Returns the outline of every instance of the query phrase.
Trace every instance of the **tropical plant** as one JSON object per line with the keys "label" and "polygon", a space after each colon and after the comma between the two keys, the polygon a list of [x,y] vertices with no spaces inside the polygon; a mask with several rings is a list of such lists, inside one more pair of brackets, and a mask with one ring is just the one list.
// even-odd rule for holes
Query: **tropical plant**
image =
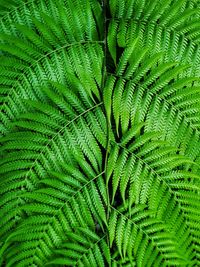
{"label": "tropical plant", "polygon": [[139,267],[162,266],[200,266],[200,122],[200,2],[195,0],[28,0],[0,0],[0,40],[1,140],[0,231],[1,239],[0,258],[1,266],[11,267],[40,266],[60,266],[101,267],[135,266]]}

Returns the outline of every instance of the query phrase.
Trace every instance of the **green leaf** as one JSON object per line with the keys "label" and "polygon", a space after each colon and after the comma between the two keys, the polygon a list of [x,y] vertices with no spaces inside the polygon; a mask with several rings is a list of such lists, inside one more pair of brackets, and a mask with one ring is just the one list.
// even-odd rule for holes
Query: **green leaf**
{"label": "green leaf", "polygon": [[0,190],[0,265],[8,267],[42,266],[78,266],[83,267],[130,266],[198,266],[200,261],[200,229],[199,216],[200,185],[199,181],[200,151],[200,21],[199,1],[179,0],[74,0],[44,1],[2,0],[0,4],[0,98],[1,104],[0,121],[1,141],[0,154],[1,175]]}

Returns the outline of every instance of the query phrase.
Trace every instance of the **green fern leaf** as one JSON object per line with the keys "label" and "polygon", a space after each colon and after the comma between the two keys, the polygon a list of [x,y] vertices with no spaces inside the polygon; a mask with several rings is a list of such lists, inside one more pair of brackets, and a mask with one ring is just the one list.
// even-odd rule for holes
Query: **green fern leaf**
{"label": "green fern leaf", "polygon": [[193,0],[51,0],[47,1],[39,0],[2,0],[0,4],[0,94],[1,110],[0,115],[1,125],[0,172],[1,176],[0,189],[0,266],[13,267],[38,266],[123,267],[184,266],[199,266],[200,258],[200,225],[199,221],[200,195],[199,169],[200,163],[200,78],[200,41],[199,20],[200,16],[199,1]]}

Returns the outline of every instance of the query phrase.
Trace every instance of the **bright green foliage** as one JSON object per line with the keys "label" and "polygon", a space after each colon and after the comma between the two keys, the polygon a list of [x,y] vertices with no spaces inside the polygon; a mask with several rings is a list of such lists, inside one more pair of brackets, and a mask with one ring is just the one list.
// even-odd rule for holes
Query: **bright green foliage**
{"label": "bright green foliage", "polygon": [[122,267],[200,266],[200,75],[200,2],[195,0],[28,0],[1,0],[0,5],[0,50],[1,136],[0,225],[0,265],[8,267],[72,266],[87,267]]}

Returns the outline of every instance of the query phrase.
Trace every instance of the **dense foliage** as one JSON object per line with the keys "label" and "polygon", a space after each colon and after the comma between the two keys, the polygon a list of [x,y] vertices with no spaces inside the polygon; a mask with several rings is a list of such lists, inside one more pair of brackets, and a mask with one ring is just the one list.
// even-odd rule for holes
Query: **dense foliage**
{"label": "dense foliage", "polygon": [[28,0],[0,0],[0,51],[1,131],[0,230],[0,256],[1,266],[11,267],[40,266],[78,266],[82,267],[125,266],[149,267],[172,266],[200,266],[200,98],[200,2],[195,0]]}

